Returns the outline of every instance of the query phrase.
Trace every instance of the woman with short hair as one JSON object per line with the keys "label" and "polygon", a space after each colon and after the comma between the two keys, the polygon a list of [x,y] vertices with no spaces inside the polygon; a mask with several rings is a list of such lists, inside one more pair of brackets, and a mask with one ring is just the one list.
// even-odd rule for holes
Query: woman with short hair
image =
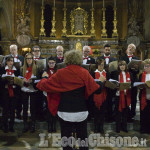
{"label": "woman with short hair", "polygon": [[[87,101],[88,97],[95,92],[96,92],[100,93],[103,86],[103,81],[105,81],[105,77],[101,77],[99,83],[98,81],[98,85],[87,70],[81,67],[82,61],[82,54],[80,51],[76,50],[72,50],[65,53],[64,63],[67,65],[66,67],[58,70],[53,76],[48,79],[44,78],[37,84],[37,88],[38,88],[43,91],[54,93],[59,93],[61,94],[60,98],[60,102],[56,103],[57,102],[54,102],[55,106],[59,108],[58,109],[57,113],[59,118],[61,129],[61,135],[62,137],[66,137],[68,138],[72,136],[72,133],[76,132],[78,138],[85,141],[87,137],[87,116],[88,118]],[[64,146],[62,150],[72,150],[72,146],[71,148],[67,143],[65,148]],[[79,148],[82,149],[87,150],[89,146],[84,146]]]}

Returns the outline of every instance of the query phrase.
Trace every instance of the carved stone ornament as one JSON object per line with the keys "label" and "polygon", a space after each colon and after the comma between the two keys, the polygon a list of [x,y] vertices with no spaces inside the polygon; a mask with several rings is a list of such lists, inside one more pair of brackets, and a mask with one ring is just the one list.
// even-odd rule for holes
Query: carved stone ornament
{"label": "carved stone ornament", "polygon": [[132,43],[136,45],[137,46],[141,45],[140,44],[140,38],[136,36],[132,36],[127,39],[127,43],[128,45]]}
{"label": "carved stone ornament", "polygon": [[87,33],[87,25],[88,21],[87,23],[88,16],[87,12],[79,6],[79,7],[75,9],[72,11],[71,12],[70,19],[71,17],[71,34],[74,35],[84,35],[82,34],[86,35]]}
{"label": "carved stone ornament", "polygon": [[22,35],[17,35],[16,39],[18,44],[23,47],[29,45],[31,40],[30,36],[29,35],[21,34]]}

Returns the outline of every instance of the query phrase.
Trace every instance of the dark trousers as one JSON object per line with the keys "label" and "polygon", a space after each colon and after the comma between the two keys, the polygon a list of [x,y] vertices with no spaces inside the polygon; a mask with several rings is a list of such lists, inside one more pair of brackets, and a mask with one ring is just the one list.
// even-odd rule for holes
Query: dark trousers
{"label": "dark trousers", "polygon": [[36,117],[36,104],[35,106],[37,99],[36,100],[37,95],[36,97],[36,92],[30,93],[26,92],[22,92],[22,96],[23,108],[23,118],[24,122],[26,122],[28,117],[28,113],[29,99],[29,95],[30,97],[30,109],[31,117],[31,121],[35,122],[36,118],[35,115]]}
{"label": "dark trousers", "polygon": [[136,110],[137,96],[137,88],[135,87],[134,86],[131,90],[131,94],[132,92],[131,97],[131,109],[129,113],[129,117],[132,118],[136,115]]}
{"label": "dark trousers", "polygon": [[106,117],[106,121],[109,121],[107,122],[112,121],[113,117],[113,90],[109,89],[110,90],[107,90],[106,104],[106,111],[105,115]]}
{"label": "dark trousers", "polygon": [[104,129],[103,128],[105,116],[106,106],[106,101],[104,101],[99,110],[95,105],[94,112],[94,124],[95,130],[94,128],[95,132],[100,132]]}
{"label": "dark trousers", "polygon": [[121,126],[123,130],[127,130],[127,123],[128,113],[128,109],[126,99],[126,98],[125,96],[126,108],[122,109],[122,112],[119,111],[119,98],[117,95],[115,103],[116,111],[116,117],[115,115],[116,121],[116,130],[120,131],[121,130]]}
{"label": "dark trousers", "polygon": [[150,100],[147,100],[147,106],[144,108],[145,109],[141,111],[140,117],[141,131],[141,132],[150,133]]}
{"label": "dark trousers", "polygon": [[48,124],[52,130],[56,129],[56,116],[53,116],[49,110],[48,107],[47,97],[46,96],[42,97],[45,99],[43,99],[44,101],[44,105],[43,110],[45,119],[48,123]]}
{"label": "dark trousers", "polygon": [[[76,138],[80,138],[80,139],[85,141],[87,137],[87,120],[80,122],[71,122],[65,121],[60,118],[59,118],[61,130],[61,137],[66,137],[68,138],[73,136],[72,133],[76,133]],[[69,146],[65,147],[63,147],[63,150],[73,150],[73,148]],[[80,147],[80,150],[88,150],[88,147],[86,146],[84,147]]]}
{"label": "dark trousers", "polygon": [[10,118],[10,126],[13,126],[14,124],[15,113],[16,101],[16,91],[14,88],[14,97],[9,97],[9,94],[7,88],[5,91],[4,89],[3,96],[3,112],[2,110],[3,122],[4,126],[7,126],[8,124],[8,118]]}
{"label": "dark trousers", "polygon": [[42,91],[38,91],[36,95],[37,96],[36,99],[37,99],[35,103],[36,107],[36,119],[39,120],[43,119],[43,108],[44,100],[43,96],[44,98],[43,93]]}
{"label": "dark trousers", "polygon": [[17,103],[16,104],[16,114],[18,118],[21,117],[22,107],[22,101],[21,92],[19,88],[17,89],[18,91],[16,98]]}

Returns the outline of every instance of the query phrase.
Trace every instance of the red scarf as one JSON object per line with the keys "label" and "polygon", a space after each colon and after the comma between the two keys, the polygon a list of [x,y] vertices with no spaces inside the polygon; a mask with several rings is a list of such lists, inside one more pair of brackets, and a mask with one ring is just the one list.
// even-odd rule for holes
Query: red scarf
{"label": "red scarf", "polygon": [[[60,93],[52,93],[48,92],[47,95],[48,107],[51,113],[55,116],[57,114],[57,110],[60,100]],[[53,71],[54,74],[55,72],[54,73],[54,68],[50,68],[48,73],[49,77],[50,78],[53,74],[50,72]]]}
{"label": "red scarf", "polygon": [[[141,110],[145,110],[143,109],[145,108],[147,104],[146,99],[146,89],[143,89],[142,91],[141,104]],[[146,72],[143,72],[141,82],[145,82],[146,78]]]}
{"label": "red scarf", "polygon": [[[86,87],[85,92],[85,97],[88,98],[88,96],[89,96],[100,87],[94,80],[87,70],[81,67],[82,66],[74,65],[70,65],[64,68],[60,69],[48,79],[45,78],[40,81],[37,85],[37,88],[48,93],[49,92],[54,93],[58,93],[70,91],[80,88],[84,86]],[[56,110],[59,104],[59,100],[56,100],[58,101],[54,104],[52,104],[55,108]],[[50,112],[53,114],[54,114],[54,112]]]}
{"label": "red scarf", "polygon": [[26,78],[28,80],[31,78],[32,74],[32,67],[28,67],[26,71],[25,79]]}
{"label": "red scarf", "polygon": [[[107,93],[106,94],[106,90],[104,87],[102,91],[100,94],[94,94],[94,101],[97,108],[100,109],[100,108],[102,104],[106,99]],[[95,72],[95,79],[99,79],[101,75],[100,74],[99,72]],[[106,79],[106,72],[104,71],[103,70],[102,74]]]}
{"label": "red scarf", "polygon": [[[8,84],[8,89],[9,95],[10,97],[14,97],[14,95],[13,86]],[[12,70],[6,69],[7,75],[13,75],[14,74],[14,70]]]}
{"label": "red scarf", "polygon": [[[125,90],[121,90],[120,92],[119,107],[119,111],[122,112],[122,109],[126,108],[125,98],[124,91]],[[126,90],[126,95],[127,105],[128,107],[131,103],[131,91],[130,90]],[[126,82],[131,82],[131,80],[129,72],[124,73],[126,74]],[[124,82],[123,77],[122,71],[120,74],[120,81],[118,82],[123,83]]]}

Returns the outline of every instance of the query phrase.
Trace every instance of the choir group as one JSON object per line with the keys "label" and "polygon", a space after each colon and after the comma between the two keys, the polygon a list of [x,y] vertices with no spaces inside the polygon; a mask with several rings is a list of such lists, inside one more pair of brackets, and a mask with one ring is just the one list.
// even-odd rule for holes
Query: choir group
{"label": "choir group", "polygon": [[[147,59],[142,62],[143,66],[143,69],[140,68],[141,63],[136,63],[141,60],[134,55],[136,48],[137,47],[133,44],[128,45],[125,55],[119,56],[119,60],[111,56],[111,48],[109,44],[104,45],[104,55],[100,56],[95,59],[89,56],[90,50],[91,50],[89,46],[83,46],[82,62],[76,61],[81,56],[74,51],[66,52],[67,53],[64,57],[62,46],[56,46],[56,57],[49,56],[46,60],[46,68],[40,69],[37,62],[43,59],[41,56],[41,48],[37,45],[33,47],[31,53],[27,53],[25,57],[18,55],[18,49],[17,45],[10,45],[10,55],[5,56],[0,65],[0,105],[2,108],[2,113],[1,126],[4,132],[14,132],[14,118],[23,119],[24,126],[23,132],[27,132],[30,128],[31,133],[35,132],[35,128],[36,120],[44,120],[48,122],[48,132],[56,132],[56,120],[59,119],[61,128],[61,135],[68,135],[72,132],[67,127],[68,123],[70,127],[75,126],[76,130],[80,137],[86,137],[86,134],[85,122],[94,118],[94,133],[104,133],[104,122],[116,122],[116,131],[118,134],[121,130],[128,133],[127,127],[127,123],[133,121],[136,114],[136,109],[137,99],[140,99],[140,133],[150,133],[150,119],[148,118],[150,114],[150,88],[147,81],[150,81],[150,59]],[[115,70],[109,71],[110,63],[117,62],[117,66]],[[113,81],[111,82],[117,86],[114,89],[105,85],[106,81]],[[130,87],[122,89],[119,86],[123,83],[130,83]],[[22,82],[21,87],[15,82],[15,77],[19,78]],[[64,70],[59,68],[60,64],[65,64],[66,66]],[[78,68],[80,66],[90,66],[88,71],[82,67]],[[133,60],[136,61],[129,68],[129,65]],[[133,83],[141,83],[137,86]],[[14,64],[19,63],[19,67]],[[31,115],[29,119],[29,111]]]}

